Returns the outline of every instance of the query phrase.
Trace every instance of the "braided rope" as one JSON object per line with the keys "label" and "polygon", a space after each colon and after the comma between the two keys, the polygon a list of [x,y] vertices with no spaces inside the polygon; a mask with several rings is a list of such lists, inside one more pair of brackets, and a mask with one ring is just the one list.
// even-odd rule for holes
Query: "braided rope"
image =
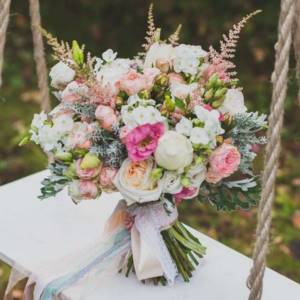
{"label": "braided rope", "polygon": [[280,151],[280,136],[283,120],[284,106],[284,101],[286,97],[289,62],[289,57],[292,40],[292,28],[294,20],[295,6],[296,0],[282,0],[278,31],[278,40],[275,46],[275,65],[272,77],[273,90],[271,108],[269,119],[268,142],[265,155],[265,167],[262,178],[262,184],[263,188],[258,209],[258,222],[256,232],[256,240],[253,255],[253,265],[248,280],[248,286],[250,290],[249,300],[257,300],[261,299],[263,286],[263,280],[266,264],[266,257],[268,249],[269,236],[272,214],[272,209],[275,193],[275,183]]}
{"label": "braided rope", "polygon": [[2,71],[4,59],[4,51],[6,39],[6,33],[9,20],[9,13],[11,0],[0,0],[0,88],[2,84]]}
{"label": "braided rope", "polygon": [[[296,2],[295,7],[295,19],[293,31],[293,36],[294,50],[296,61],[296,76],[299,83],[300,83],[300,17],[299,19],[300,11],[300,1],[294,1]],[[298,88],[298,102],[300,106],[300,85]]]}
{"label": "braided rope", "polygon": [[39,0],[29,0],[30,11],[31,21],[31,25],[33,37],[34,51],[34,57],[36,64],[36,69],[38,80],[38,85],[40,90],[42,102],[41,100],[41,106],[42,110],[46,111],[50,111],[50,103],[48,83],[48,75],[45,58],[43,42],[41,30],[40,31],[41,25],[40,8],[39,4]]}

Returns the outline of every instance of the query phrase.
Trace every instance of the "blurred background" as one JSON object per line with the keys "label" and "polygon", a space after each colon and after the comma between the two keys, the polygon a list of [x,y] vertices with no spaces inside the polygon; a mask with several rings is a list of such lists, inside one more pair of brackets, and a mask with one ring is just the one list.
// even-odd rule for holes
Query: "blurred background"
{"label": "blurred background", "polygon": [[[229,28],[243,16],[257,8],[264,11],[249,22],[242,33],[235,60],[239,77],[245,93],[248,109],[268,113],[271,96],[270,76],[272,72],[274,61],[274,46],[277,36],[277,26],[280,0],[259,1],[221,0],[159,0],[153,1],[157,26],[164,28],[162,33],[166,36],[174,30],[178,23],[183,23],[181,42],[191,44],[200,44],[204,49],[211,45],[217,46],[222,34],[227,32]],[[29,126],[33,113],[38,112],[40,99],[37,84],[32,52],[32,41],[27,1],[12,0],[11,15],[8,29],[3,76],[3,86],[0,91],[0,185],[17,179],[45,168],[47,164],[46,156],[34,145],[18,147],[19,140]],[[42,26],[60,39],[70,41],[74,39],[86,44],[86,48],[96,55],[100,55],[104,50],[111,48],[118,51],[120,57],[133,56],[141,49],[146,28],[146,16],[150,1],[132,0],[57,0],[47,1],[41,1]],[[285,126],[282,134],[283,146],[277,183],[275,204],[268,266],[300,283],[300,109],[296,99],[297,90],[294,61],[292,57],[289,78],[289,91],[285,111]],[[182,209],[181,215],[184,222],[250,257],[253,244],[256,219],[256,208],[246,212],[225,213],[217,211],[208,205],[186,202]],[[0,299],[2,299],[10,268],[0,261]],[[20,299],[22,292],[18,287],[13,293],[14,299]],[[48,67],[53,63],[50,57],[50,49],[47,47]],[[257,162],[261,165],[262,157]],[[57,104],[53,98],[53,105]]]}

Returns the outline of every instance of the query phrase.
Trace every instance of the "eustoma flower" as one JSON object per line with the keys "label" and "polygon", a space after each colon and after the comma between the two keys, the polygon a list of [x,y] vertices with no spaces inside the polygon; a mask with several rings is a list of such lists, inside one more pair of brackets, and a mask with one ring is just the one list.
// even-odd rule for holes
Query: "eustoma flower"
{"label": "eustoma flower", "polygon": [[135,128],[126,135],[126,146],[128,153],[129,158],[134,161],[138,161],[146,159],[153,153],[154,153],[157,147],[159,138],[163,135],[165,128],[164,124],[160,122],[153,124],[146,124],[139,126]]}

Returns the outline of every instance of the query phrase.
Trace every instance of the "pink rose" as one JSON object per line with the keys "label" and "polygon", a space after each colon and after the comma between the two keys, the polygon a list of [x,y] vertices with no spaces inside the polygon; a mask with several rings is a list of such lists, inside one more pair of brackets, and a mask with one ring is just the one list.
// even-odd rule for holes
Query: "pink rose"
{"label": "pink rose", "polygon": [[119,93],[119,89],[117,88],[115,84],[113,85],[109,83],[105,85],[101,83],[97,83],[99,84],[94,84],[90,89],[90,93],[89,98],[91,103],[105,105],[114,108],[115,106],[117,94]]}
{"label": "pink rose", "polygon": [[178,193],[174,194],[176,204],[180,204],[184,199],[190,199],[195,197],[196,195],[197,197],[198,191],[199,189],[196,187],[183,187],[181,191]]}
{"label": "pink rose", "polygon": [[182,83],[182,84],[186,83],[184,79],[180,74],[176,73],[172,73],[174,72],[168,74],[168,76],[170,85],[176,83]]}
{"label": "pink rose", "polygon": [[113,187],[113,183],[112,182],[114,178],[117,173],[118,170],[114,168],[108,167],[102,167],[101,171],[100,172],[100,176],[99,181],[100,179],[100,185],[103,187],[107,188],[111,188]]}
{"label": "pink rose", "polygon": [[136,94],[142,90],[145,89],[146,83],[145,76],[144,78],[143,74],[139,73],[135,70],[132,69],[120,79],[119,84],[120,90],[125,91],[128,95],[132,95]]}
{"label": "pink rose", "polygon": [[213,151],[209,158],[209,168],[206,177],[207,182],[215,183],[219,181],[223,178],[225,178],[236,172],[240,163],[241,155],[236,147],[228,143],[224,143]]}
{"label": "pink rose", "polygon": [[78,204],[81,200],[89,200],[97,198],[100,194],[101,191],[98,189],[97,184],[92,181],[80,180],[76,180],[71,182],[68,188],[69,194],[71,197],[74,203]]}
{"label": "pink rose", "polygon": [[99,175],[101,168],[101,166],[95,168],[87,169],[81,169],[80,164],[81,166],[82,159],[78,159],[76,162],[76,173],[79,178],[85,180],[89,180],[93,178],[94,178]]}
{"label": "pink rose", "polygon": [[115,125],[117,121],[117,117],[115,113],[114,109],[109,106],[101,105],[99,105],[96,110],[95,114],[96,118],[99,122],[101,126],[105,129],[109,131],[111,131],[113,126]]}
{"label": "pink rose", "polygon": [[165,129],[163,123],[159,122],[154,124],[145,124],[137,127],[130,131],[126,137],[126,146],[128,153],[129,158],[135,162],[147,159],[151,154],[155,152],[158,143],[158,139],[163,135]]}

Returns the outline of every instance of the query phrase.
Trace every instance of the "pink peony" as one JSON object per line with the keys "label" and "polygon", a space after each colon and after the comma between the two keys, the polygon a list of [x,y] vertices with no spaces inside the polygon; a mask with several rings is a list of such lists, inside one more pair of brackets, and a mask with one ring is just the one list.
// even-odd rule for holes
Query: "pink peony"
{"label": "pink peony", "polygon": [[153,124],[145,124],[137,127],[130,131],[126,137],[126,146],[128,153],[129,158],[133,161],[139,161],[147,159],[151,154],[155,152],[158,143],[158,139],[163,135],[164,131],[164,124],[160,122]]}
{"label": "pink peony", "polygon": [[97,120],[99,121],[101,126],[105,129],[109,131],[111,131],[113,126],[115,125],[117,121],[117,117],[115,113],[114,109],[109,106],[101,105],[99,105],[96,110],[95,115]]}
{"label": "pink peony", "polygon": [[80,180],[79,185],[79,190],[81,198],[87,200],[91,199],[95,199],[98,196],[99,192],[97,186],[94,182],[90,181]]}
{"label": "pink peony", "polygon": [[114,168],[108,167],[102,167],[102,168],[100,172],[100,176],[99,181],[100,179],[100,184],[102,187],[111,188],[113,187],[113,183],[112,182],[115,176],[116,175],[118,170]]}
{"label": "pink peony", "polygon": [[198,188],[196,187],[183,187],[181,191],[179,193],[175,194],[174,195],[176,204],[180,204],[184,199],[190,199],[195,197],[198,193]]}
{"label": "pink peony", "polygon": [[237,170],[240,163],[241,155],[236,147],[228,143],[224,143],[213,151],[209,158],[209,168],[206,177],[207,182],[216,183],[222,179],[231,175]]}
{"label": "pink peony", "polygon": [[99,175],[101,168],[101,166],[97,167],[98,168],[86,169],[81,169],[80,164],[81,166],[82,159],[78,159],[76,162],[76,173],[79,178],[85,180],[89,180],[93,178],[94,178]]}

